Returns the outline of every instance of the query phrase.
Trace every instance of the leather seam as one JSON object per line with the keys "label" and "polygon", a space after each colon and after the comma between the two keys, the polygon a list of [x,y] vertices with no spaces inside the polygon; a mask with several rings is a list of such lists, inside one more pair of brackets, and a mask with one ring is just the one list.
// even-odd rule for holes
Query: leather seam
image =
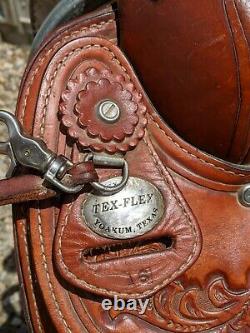
{"label": "leather seam", "polygon": [[[117,63],[120,67],[127,75],[129,80],[131,81],[131,79],[127,72],[126,68],[121,64],[119,60],[113,52],[107,47],[97,44],[90,44],[82,47],[74,49],[64,56],[63,60],[58,63],[54,73],[52,77],[50,85],[47,90],[45,98],[45,104],[43,108],[42,118],[40,127],[41,135],[45,134],[44,133],[45,126],[46,110],[48,106],[50,92],[52,87],[59,70],[64,64],[68,59],[72,55],[79,51],[93,47],[102,48],[109,52],[113,57],[112,61]],[[72,205],[69,206],[69,211],[65,219],[65,223],[63,224],[59,239],[59,252],[61,259],[60,258],[61,263],[65,268],[66,272],[74,277],[73,278],[81,284],[89,287],[94,290],[102,292],[108,292],[113,295],[117,295],[117,292],[113,292],[107,289],[101,288],[97,288],[97,287],[79,279],[76,275],[69,270],[65,264],[62,258],[62,253],[61,249],[62,245],[61,241],[63,232],[68,222],[70,211]],[[155,286],[153,290],[148,291],[147,293],[143,293],[144,297],[153,292],[156,291],[162,287],[172,278],[174,274],[177,275],[179,271],[183,269],[183,264],[177,271],[165,280],[159,285]],[[131,296],[138,297],[142,295],[142,293],[119,293],[119,295],[123,296]],[[196,249],[198,243],[195,243],[194,249],[188,260],[185,264],[187,266],[191,260]],[[184,208],[181,206],[183,211]]]}
{"label": "leather seam", "polygon": [[[234,3],[235,10],[239,23],[241,30],[243,34],[243,36],[245,40],[246,44],[248,44],[246,33],[244,29],[242,21],[240,15],[238,7],[236,2],[233,0],[233,5]],[[244,153],[239,156],[241,161],[244,161],[249,151],[250,150],[246,148]],[[249,127],[247,128],[245,136],[246,140],[243,140],[243,142],[247,142],[247,140],[249,136],[249,131],[250,131]],[[236,136],[237,134],[237,129],[235,132]],[[239,114],[239,121],[241,120]],[[250,56],[249,50],[248,53]]]}
{"label": "leather seam", "polygon": [[[195,239],[192,252],[188,258],[185,263],[184,263],[170,276],[162,282],[154,287],[147,292],[141,293],[123,293],[115,292],[111,290],[103,288],[99,288],[84,281],[78,277],[71,271],[69,269],[66,265],[63,259],[62,248],[62,235],[64,234],[64,230],[68,223],[71,209],[73,205],[73,201],[68,207],[68,211],[63,223],[60,233],[59,238],[59,251],[60,262],[67,274],[71,276],[81,285],[89,287],[93,290],[101,292],[107,292],[112,296],[116,295],[128,297],[146,297],[150,294],[156,292],[167,284],[173,277],[178,276],[179,271],[185,271],[189,264],[193,258],[197,249],[198,243],[198,235],[196,230],[191,222],[190,217],[187,213],[181,202],[174,192],[171,185],[161,169],[160,168],[159,163],[156,159],[148,142],[143,139],[148,148],[151,156],[156,165],[158,171],[162,176],[164,178],[170,189],[171,193],[177,202],[187,220],[192,232]],[[164,172],[167,172],[166,168]]]}
{"label": "leather seam", "polygon": [[2,201],[1,200],[1,205],[4,201],[5,204],[11,204],[26,201],[33,201],[37,199],[33,197],[39,196],[46,195],[47,192],[46,189],[39,189],[35,190],[32,190],[28,192],[22,193],[14,196],[14,198],[13,199],[13,195],[11,195],[7,197]]}
{"label": "leather seam", "polygon": [[[27,88],[27,91],[25,95],[24,104],[20,118],[21,122],[23,122],[25,111],[27,104],[28,97],[30,92],[30,89],[34,81],[35,77],[46,58],[46,57],[60,45],[62,45],[68,38],[72,37],[78,33],[90,30],[92,28],[97,28],[99,29],[105,25],[111,23],[115,22],[114,18],[109,20],[101,22],[100,24],[93,24],[88,27],[75,31],[70,34],[65,36],[62,41],[57,42],[53,47],[53,48],[48,50],[46,54],[41,58],[39,60],[35,71],[34,71],[29,84]],[[227,170],[222,167],[216,166],[216,165],[201,158],[182,147],[168,135],[167,134],[164,129],[162,129],[158,123],[153,117],[150,113],[149,115],[153,121],[163,132],[169,140],[170,140],[179,148],[184,152],[195,158],[196,158],[202,162],[207,164],[223,172],[231,174],[240,176],[241,177],[246,177],[246,175],[244,174],[238,173],[228,170]],[[119,61],[119,64],[123,70],[127,70],[122,66]]]}
{"label": "leather seam", "polygon": [[170,136],[166,133],[166,132],[159,124],[156,119],[154,119],[153,115],[149,114],[148,114],[151,119],[155,124],[163,133],[167,138],[169,140],[173,143],[180,149],[185,153],[191,156],[192,157],[197,159],[203,163],[204,163],[216,169],[221,171],[221,172],[230,174],[242,177],[247,177],[247,175],[241,173],[237,173],[233,171],[225,169],[205,160],[198,156],[192,153],[183,147]]}
{"label": "leather seam", "polygon": [[56,77],[58,73],[61,68],[70,57],[76,53],[93,47],[102,49],[107,51],[113,56],[112,61],[117,63],[120,68],[125,72],[130,82],[131,82],[131,79],[127,72],[126,68],[122,65],[115,55],[108,47],[97,44],[89,44],[82,47],[78,48],[77,48],[71,51],[58,63],[53,75],[50,81],[50,84],[46,91],[45,102],[42,113],[42,119],[40,127],[40,133],[42,136],[44,135],[46,115],[46,111],[48,106],[52,87],[54,83]]}
{"label": "leather seam", "polygon": [[[38,203],[38,224],[40,243],[42,253],[43,261],[43,265],[45,269],[46,274],[50,291],[58,312],[63,322],[64,327],[67,332],[72,333],[72,332],[66,321],[60,308],[59,304],[56,299],[53,286],[50,277],[47,261],[45,254],[44,240],[42,230],[42,220],[40,208]],[[113,19],[103,22],[102,21],[99,25],[93,24],[80,30],[65,36],[63,40],[55,44],[53,48],[48,51],[44,57],[39,59],[38,66],[33,74],[27,91],[25,97],[25,101],[21,116],[21,121],[23,122],[24,117],[27,104],[27,100],[30,92],[30,89],[34,81],[36,75],[38,71],[42,65],[46,57],[60,45],[61,45],[69,38],[75,35],[80,32],[87,31],[94,27],[99,29],[103,26],[110,23],[116,21]],[[43,113],[43,117],[42,124],[45,120],[45,113]],[[41,125],[40,130],[41,130],[43,125]]]}
{"label": "leather seam", "polygon": [[[227,26],[230,36],[234,57],[234,59],[236,70],[238,97],[238,102],[237,111],[235,117],[234,125],[234,129],[233,129],[230,141],[230,145],[227,152],[226,156],[229,156],[231,151],[232,151],[234,141],[237,129],[237,126],[239,122],[240,115],[242,108],[242,90],[241,75],[239,59],[238,52],[235,39],[233,28],[231,22],[231,21],[228,10],[228,5],[225,0],[223,0],[222,6],[225,17],[225,23]],[[233,1],[233,2],[235,6],[235,2]]]}
{"label": "leather seam", "polygon": [[[195,240],[192,253],[190,255],[186,262],[187,267],[189,263],[193,257],[196,251],[198,244],[198,235],[196,230],[192,222],[191,221],[189,214],[187,214],[186,210],[179,198],[176,194],[169,181],[160,166],[161,161],[160,161],[159,157],[155,155],[147,140],[143,140],[147,146],[149,150],[149,152],[156,166],[158,171],[169,186],[171,193],[175,199],[186,218],[194,236]],[[164,172],[168,172],[166,167],[164,167]],[[186,266],[183,264],[179,270],[181,270],[182,266]]]}
{"label": "leather seam", "polygon": [[61,40],[57,42],[54,46],[47,51],[44,56],[40,57],[41,58],[37,61],[37,65],[36,68],[33,73],[28,86],[26,89],[27,89],[24,99],[24,103],[20,117],[20,121],[23,122],[27,105],[28,98],[30,93],[30,89],[38,72],[46,59],[49,55],[50,54],[58,48],[58,46],[62,45],[70,38],[75,36],[79,33],[86,32],[93,28],[95,28],[99,30],[104,26],[114,22],[116,21],[114,19],[110,19],[107,21],[102,21],[101,23],[97,24],[91,24],[90,26],[82,28],[82,29],[74,31],[71,33],[67,35]]}
{"label": "leather seam", "polygon": [[23,233],[24,235],[25,253],[28,264],[27,266],[28,274],[30,282],[31,292],[35,310],[35,313],[38,325],[39,332],[43,333],[42,325],[40,317],[38,310],[38,308],[35,296],[33,284],[32,275],[30,267],[30,262],[28,250],[27,237],[27,232],[26,228],[24,224],[22,224]]}
{"label": "leather seam", "polygon": [[[97,333],[103,333],[100,330],[100,329],[93,319],[90,315],[86,307],[85,303],[84,303],[82,298],[80,299],[79,300],[85,312],[86,316],[88,316],[89,319],[91,323],[94,327],[95,328]],[[87,327],[86,328],[87,330]]]}
{"label": "leather seam", "polygon": [[43,235],[42,230],[42,222],[41,211],[39,205],[39,201],[38,204],[38,225],[40,242],[41,250],[42,250],[43,266],[44,266],[50,291],[51,294],[54,302],[56,306],[57,311],[62,320],[63,324],[65,328],[66,332],[72,333],[72,332],[62,313],[58,302],[55,296],[54,289],[52,284],[48,267],[47,260],[45,254],[45,248]]}
{"label": "leather seam", "polygon": [[[21,116],[20,117],[22,123],[23,121],[27,104],[28,97],[30,92],[30,89],[34,81],[35,77],[46,58],[51,52],[55,50],[58,46],[63,44],[69,38],[77,34],[78,33],[90,30],[92,28],[96,28],[101,29],[104,25],[115,22],[114,18],[107,21],[104,21],[99,24],[93,24],[88,27],[75,31],[70,34],[65,36],[62,41],[57,42],[53,47],[53,48],[48,50],[46,54],[41,58],[39,59],[37,67],[32,76],[28,87],[25,96],[24,104]],[[172,142],[185,153],[199,160],[204,163],[221,171],[227,173],[240,176],[241,177],[246,177],[246,174],[238,173],[225,169],[203,159],[192,153],[181,146],[171,137],[166,133],[164,129],[162,129],[158,123],[150,113],[149,115],[152,120],[166,136]],[[122,66],[118,59],[115,57],[114,53],[107,48],[103,47],[113,54],[114,58],[118,61],[119,66],[123,69],[123,71],[127,72],[124,66]],[[49,94],[47,93],[45,103],[49,104],[48,103],[48,98]],[[61,66],[64,62],[59,63],[62,64],[57,68],[57,72]],[[54,79],[55,77],[57,73],[54,73]],[[132,80],[128,75],[130,81]],[[51,83],[50,88],[51,90],[52,85]],[[41,127],[42,129],[42,124]]]}

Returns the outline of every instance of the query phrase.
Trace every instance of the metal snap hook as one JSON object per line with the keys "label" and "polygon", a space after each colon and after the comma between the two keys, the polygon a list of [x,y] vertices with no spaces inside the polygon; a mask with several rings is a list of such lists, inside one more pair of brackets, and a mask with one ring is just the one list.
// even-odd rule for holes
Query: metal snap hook
{"label": "metal snap hook", "polygon": [[110,186],[97,182],[92,182],[91,185],[93,188],[99,192],[104,195],[112,195],[120,191],[124,188],[127,183],[129,176],[129,169],[127,161],[124,158],[105,155],[101,155],[92,153],[86,155],[85,160],[86,161],[93,161],[94,165],[99,166],[122,168],[122,178],[121,182],[115,185]]}

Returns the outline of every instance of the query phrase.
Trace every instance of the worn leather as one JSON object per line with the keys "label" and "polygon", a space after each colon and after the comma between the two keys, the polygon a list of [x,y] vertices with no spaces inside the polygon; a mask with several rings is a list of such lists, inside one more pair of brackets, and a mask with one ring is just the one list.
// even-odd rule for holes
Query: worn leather
{"label": "worn leather", "polygon": [[13,177],[9,179],[3,180],[0,181],[0,205],[12,204],[22,202],[47,199],[56,195],[56,192],[43,185],[43,180],[41,177],[33,175],[22,175],[24,176]]}
{"label": "worn leather", "polygon": [[119,21],[121,46],[133,65],[155,107],[169,125],[183,138],[206,152],[229,161],[239,163],[248,163],[249,139],[248,133],[249,113],[249,73],[250,69],[249,54],[249,0],[202,0],[178,1],[119,0]]}
{"label": "worn leather", "polygon": [[[248,133],[249,113],[249,41],[250,37],[249,18],[249,0],[240,0],[184,1],[140,0],[117,0],[118,9],[117,16],[119,23],[119,39],[121,47],[130,60],[141,80],[146,91],[157,109],[171,127],[175,129],[177,133],[187,141],[205,151],[218,157],[232,162],[245,164],[249,163],[249,137]],[[57,1],[52,0],[42,1],[33,0],[31,9],[34,25],[38,27]]]}
{"label": "worn leather", "polygon": [[[230,163],[201,151],[184,140],[169,127],[162,109],[156,110],[144,89],[149,90],[146,82],[148,71],[141,72],[134,57],[135,71],[121,48],[117,45],[115,16],[111,8],[107,7],[103,10],[79,19],[60,29],[47,39],[42,47],[28,66],[21,86],[17,109],[17,117],[29,133],[44,140],[49,148],[72,159],[74,163],[81,162],[86,150],[111,154],[123,154],[129,165],[130,174],[148,181],[159,189],[164,199],[165,210],[160,222],[149,232],[133,240],[112,240],[98,235],[91,231],[84,222],[81,206],[88,196],[87,191],[78,195],[28,203],[23,207],[14,207],[14,226],[26,315],[31,332],[111,332],[115,333],[140,332],[224,332],[250,332],[249,302],[250,298],[249,273],[250,264],[249,253],[250,211],[239,202],[238,193],[250,180],[250,167]],[[101,306],[102,299],[115,295],[125,298],[150,298],[150,305],[143,316],[137,311],[104,311]],[[115,100],[122,110],[122,115],[117,123],[109,125],[102,123],[95,113],[96,103],[109,98]],[[157,80],[156,89],[163,89],[161,68],[154,57],[159,54],[159,50],[150,54],[145,44],[140,44],[141,65],[145,65],[144,53],[150,55],[150,70]],[[102,169],[98,173],[101,181],[119,175],[120,171],[115,169],[107,171]],[[194,4],[194,1],[168,2],[171,9]],[[212,88],[208,93],[217,108],[216,101],[227,104],[225,95],[214,97]],[[201,1],[204,6],[201,14],[197,3],[197,16],[210,14],[208,2]],[[229,66],[225,86],[221,89],[231,95]],[[202,127],[201,118],[193,111],[194,122],[188,124]],[[163,42],[161,54],[167,59],[171,52]],[[164,1],[149,2],[144,6],[164,6]],[[169,236],[174,241],[169,248],[163,241]],[[91,255],[91,251],[100,248],[105,249],[101,254]],[[195,58],[204,64],[204,52]],[[133,7],[142,10],[141,15],[136,15],[139,26],[143,11],[142,7]],[[228,50],[220,46],[220,38],[217,47],[226,55]],[[173,79],[173,100],[177,95],[175,82]],[[180,71],[177,78],[184,80],[186,76]],[[216,140],[211,134],[211,148]],[[158,26],[162,20],[155,19],[154,24]],[[214,1],[213,14],[218,13]],[[160,35],[168,35],[165,28]],[[227,38],[222,33],[221,42]],[[169,67],[170,76],[175,72]],[[222,68],[218,67],[218,79]],[[158,106],[150,92],[154,105]],[[229,9],[234,4],[228,1]],[[184,22],[190,19],[186,14]],[[197,18],[197,24],[204,21]],[[143,83],[137,78],[138,72]]]}
{"label": "worn leather", "polygon": [[[57,196],[59,192],[56,187],[47,181],[41,176],[33,174],[32,175],[32,170],[27,169],[26,172],[31,172],[30,174],[22,174],[18,176],[14,176],[8,179],[0,180],[0,206],[3,205],[18,203],[30,201],[43,200],[51,198]],[[69,187],[73,187],[79,185],[88,184],[95,181],[98,181],[98,176],[94,166],[92,162],[83,161],[85,162],[76,163],[73,167],[65,173],[60,181],[63,184]]]}

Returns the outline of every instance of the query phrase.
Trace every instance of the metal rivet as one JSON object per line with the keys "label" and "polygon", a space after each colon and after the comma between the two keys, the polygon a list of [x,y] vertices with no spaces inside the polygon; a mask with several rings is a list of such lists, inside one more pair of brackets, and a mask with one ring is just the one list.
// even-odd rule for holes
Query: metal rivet
{"label": "metal rivet", "polygon": [[106,122],[111,123],[115,122],[119,119],[120,115],[120,109],[116,103],[110,100],[105,100],[98,105],[98,111],[100,118]]}
{"label": "metal rivet", "polygon": [[30,149],[26,149],[24,152],[24,156],[26,157],[30,157],[31,153]]}
{"label": "metal rivet", "polygon": [[239,193],[239,200],[241,204],[245,206],[250,207],[250,185],[247,185],[241,189]]}

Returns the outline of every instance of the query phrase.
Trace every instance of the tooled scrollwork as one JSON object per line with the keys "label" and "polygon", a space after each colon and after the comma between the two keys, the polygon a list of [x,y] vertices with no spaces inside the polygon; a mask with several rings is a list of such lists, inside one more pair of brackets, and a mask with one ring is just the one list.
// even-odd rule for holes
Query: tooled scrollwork
{"label": "tooled scrollwork", "polygon": [[124,313],[138,317],[149,324],[160,328],[169,332],[216,332],[224,333],[240,331],[250,324],[250,313],[249,309],[250,301],[250,290],[232,290],[227,284],[225,280],[221,275],[214,278],[203,288],[197,285],[187,286],[181,280],[177,280],[161,290],[157,294],[151,298],[150,302],[151,306],[147,310],[145,314],[141,315],[137,312],[133,311],[129,312],[125,310],[122,312],[112,312],[110,317],[118,319]]}
{"label": "tooled scrollwork", "polygon": [[[163,318],[171,322],[173,332],[174,331],[180,331],[180,327],[182,327],[184,331],[202,331],[214,328],[224,324],[228,324],[233,326],[237,325],[237,320],[242,312],[245,312],[245,308],[249,301],[250,294],[250,290],[235,291],[231,290],[227,285],[223,277],[217,277],[211,281],[204,289],[197,286],[185,288],[181,282],[177,282],[173,283],[166,288],[157,293],[154,299],[154,303],[156,311]],[[246,321],[243,325],[247,325]]]}

